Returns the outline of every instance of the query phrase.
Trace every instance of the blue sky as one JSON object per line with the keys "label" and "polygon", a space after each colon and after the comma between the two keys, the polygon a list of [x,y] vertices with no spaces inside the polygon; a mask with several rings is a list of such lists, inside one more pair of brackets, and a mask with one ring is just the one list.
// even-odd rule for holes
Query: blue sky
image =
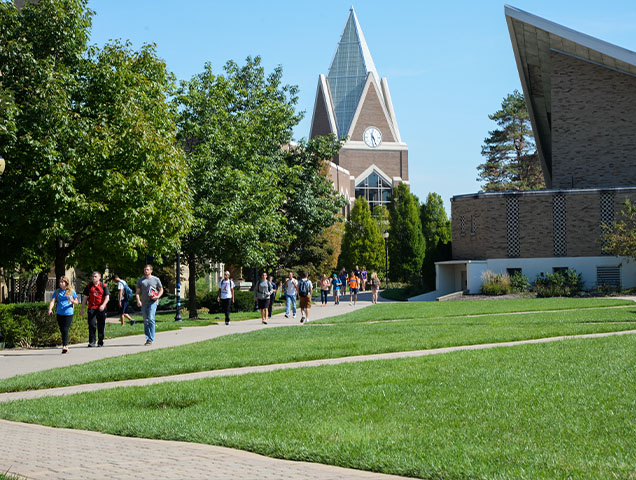
{"label": "blue sky", "polygon": [[[450,196],[479,191],[476,167],[482,160],[480,153],[482,141],[496,125],[487,116],[499,108],[504,95],[521,88],[504,15],[504,3],[490,0],[453,2],[364,0],[353,4],[379,75],[387,77],[402,138],[409,145],[409,169],[412,191],[423,201],[431,191],[441,194],[448,211]],[[136,49],[145,43],[156,43],[159,55],[180,81],[202,71],[204,62],[210,61],[217,72],[229,58],[241,64],[246,57],[260,55],[268,72],[282,64],[285,83],[298,85],[300,89],[299,109],[307,113],[294,132],[297,139],[308,136],[318,77],[320,73],[327,74],[352,1],[256,0],[229,1],[191,0],[182,2],[162,0],[89,0],[89,6],[96,14],[93,20],[92,42],[100,45],[110,39],[129,39]],[[636,2],[629,0],[590,1],[518,0],[510,5],[573,29],[631,50],[636,50]]]}

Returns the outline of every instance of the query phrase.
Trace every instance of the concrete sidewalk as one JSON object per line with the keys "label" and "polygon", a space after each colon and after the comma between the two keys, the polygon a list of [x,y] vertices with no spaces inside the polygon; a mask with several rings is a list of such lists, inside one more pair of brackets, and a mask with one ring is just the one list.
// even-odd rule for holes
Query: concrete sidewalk
{"label": "concrete sidewalk", "polygon": [[[145,339],[143,335],[120,337],[104,341],[106,346],[99,348],[88,348],[86,343],[71,345],[68,354],[61,356],[61,348],[14,349],[0,350],[0,379],[6,378],[27,373],[88,362],[99,359],[136,353],[149,350],[171,347],[198,342],[234,333],[244,333],[267,328],[300,325],[300,311],[298,307],[297,318],[293,319],[291,313],[289,320],[282,314],[274,315],[267,325],[262,325],[260,319],[231,322],[229,326],[225,325],[220,314],[219,324],[199,327],[187,327],[177,330],[157,333],[153,345],[144,347]],[[310,310],[310,321],[341,315],[371,305],[371,292],[365,292],[359,295],[360,300],[355,307],[344,301],[335,306],[330,296],[330,302],[325,308],[315,302]]]}

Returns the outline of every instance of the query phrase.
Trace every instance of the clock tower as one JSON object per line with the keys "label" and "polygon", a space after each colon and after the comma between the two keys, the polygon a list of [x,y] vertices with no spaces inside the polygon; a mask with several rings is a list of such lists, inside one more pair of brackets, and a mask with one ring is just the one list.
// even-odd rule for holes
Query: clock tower
{"label": "clock tower", "polygon": [[393,186],[399,183],[408,183],[408,147],[401,139],[386,78],[379,77],[355,12],[352,6],[328,74],[319,76],[311,126],[310,138],[333,133],[340,138],[348,138],[334,160],[330,174],[338,190],[351,198],[362,196],[368,200],[372,208],[377,205],[389,205]]}

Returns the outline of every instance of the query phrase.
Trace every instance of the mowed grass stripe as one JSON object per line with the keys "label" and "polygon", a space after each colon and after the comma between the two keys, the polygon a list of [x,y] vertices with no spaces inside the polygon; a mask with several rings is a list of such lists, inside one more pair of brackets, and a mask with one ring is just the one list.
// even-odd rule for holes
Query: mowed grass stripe
{"label": "mowed grass stripe", "polygon": [[420,318],[401,322],[359,323],[346,323],[329,326],[300,326],[261,330],[245,334],[230,335],[198,343],[105,359],[93,362],[19,376],[0,381],[0,392],[18,391],[162,376],[221,369],[380,353],[421,350],[463,345],[470,345],[581,334],[632,330],[636,324],[636,304],[633,309],[585,309],[575,313],[566,311],[505,316]]}
{"label": "mowed grass stripe", "polygon": [[636,336],[621,336],[452,353],[437,356],[321,367],[114,390],[0,405],[1,418],[124,435],[217,444],[282,458],[325,463],[380,472],[434,479],[573,479],[632,478],[636,463]]}

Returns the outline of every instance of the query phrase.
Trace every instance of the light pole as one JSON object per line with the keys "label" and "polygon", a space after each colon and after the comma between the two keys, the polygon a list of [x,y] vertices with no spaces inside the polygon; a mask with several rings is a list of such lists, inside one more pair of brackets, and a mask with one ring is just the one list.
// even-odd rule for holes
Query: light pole
{"label": "light pole", "polygon": [[178,251],[176,254],[176,310],[175,321],[179,322],[182,321],[181,310],[180,294],[181,282],[181,271],[180,258],[180,254]]}
{"label": "light pole", "polygon": [[385,288],[389,287],[388,286],[388,243],[389,233],[387,229],[383,234],[384,241],[385,245]]}

